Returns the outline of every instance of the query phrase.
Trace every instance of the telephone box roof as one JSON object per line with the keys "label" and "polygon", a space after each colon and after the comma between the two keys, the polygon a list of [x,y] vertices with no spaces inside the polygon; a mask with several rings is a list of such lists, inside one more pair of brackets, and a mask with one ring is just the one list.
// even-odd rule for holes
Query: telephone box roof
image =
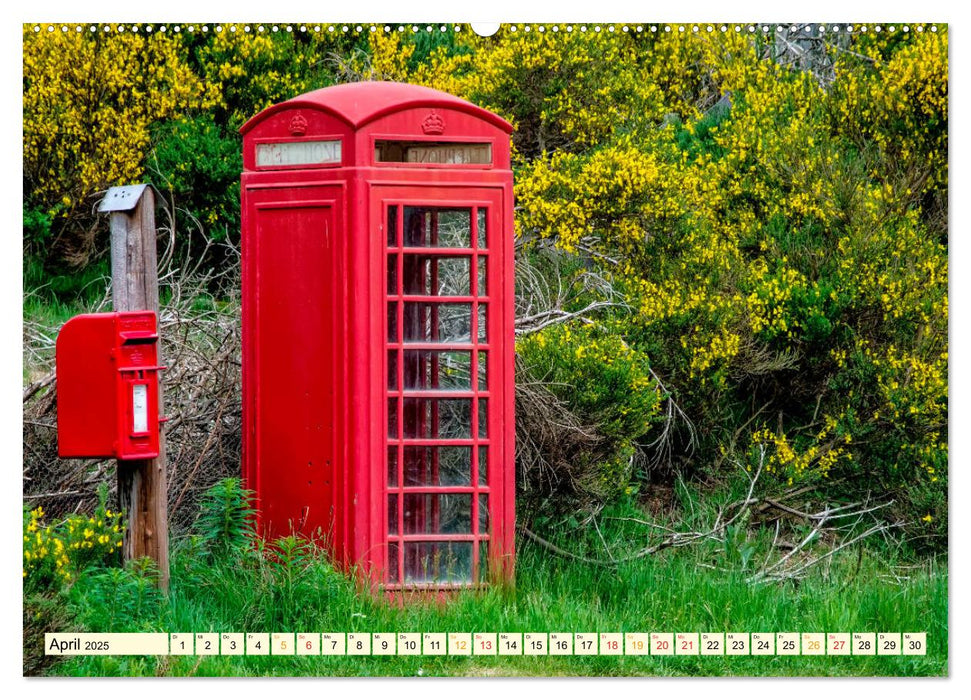
{"label": "telephone box roof", "polygon": [[509,133],[513,130],[512,125],[500,117],[467,101],[444,92],[427,87],[395,82],[377,81],[367,81],[337,85],[312,91],[269,107],[250,119],[241,127],[240,132],[244,135],[260,122],[279,111],[301,107],[325,111],[348,123],[352,128],[357,129],[378,118],[394,112],[417,107],[446,108],[464,112],[477,117]]}

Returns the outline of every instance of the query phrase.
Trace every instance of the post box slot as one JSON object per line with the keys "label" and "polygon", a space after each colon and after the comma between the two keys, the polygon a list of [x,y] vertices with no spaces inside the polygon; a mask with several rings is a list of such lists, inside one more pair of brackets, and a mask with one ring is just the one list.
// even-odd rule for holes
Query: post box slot
{"label": "post box slot", "polygon": [[138,334],[122,333],[122,346],[137,345],[145,345],[157,343],[158,337],[156,334]]}

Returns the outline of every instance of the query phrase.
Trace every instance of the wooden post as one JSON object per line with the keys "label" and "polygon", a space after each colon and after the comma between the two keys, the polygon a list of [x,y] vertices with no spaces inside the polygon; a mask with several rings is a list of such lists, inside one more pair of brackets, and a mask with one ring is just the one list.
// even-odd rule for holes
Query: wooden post
{"label": "wooden post", "polygon": [[[137,311],[150,310],[158,314],[159,308],[154,192],[146,185],[110,188],[99,210],[110,211],[112,287],[113,306],[115,311]],[[161,433],[159,439],[159,458],[144,460],[117,460],[118,490],[120,506],[128,515],[128,527],[123,538],[123,559],[128,560],[148,556],[158,564],[160,590],[168,592],[169,568],[165,435]],[[164,415],[162,378],[159,378],[159,416]]]}

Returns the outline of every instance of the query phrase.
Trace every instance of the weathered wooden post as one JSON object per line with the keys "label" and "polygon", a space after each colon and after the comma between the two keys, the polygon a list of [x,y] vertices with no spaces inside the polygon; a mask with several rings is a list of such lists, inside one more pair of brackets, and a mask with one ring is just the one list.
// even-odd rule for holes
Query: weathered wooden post
{"label": "weathered wooden post", "polygon": [[[99,212],[110,212],[112,287],[113,306],[115,311],[152,311],[158,314],[159,308],[154,192],[147,184],[109,188],[99,208]],[[128,515],[128,525],[123,542],[123,559],[128,560],[147,556],[158,564],[160,589],[167,592],[169,580],[166,456],[164,433],[159,435],[159,455],[155,459],[121,460],[117,462],[119,505]],[[163,415],[162,383],[160,378],[158,394],[159,415]]]}

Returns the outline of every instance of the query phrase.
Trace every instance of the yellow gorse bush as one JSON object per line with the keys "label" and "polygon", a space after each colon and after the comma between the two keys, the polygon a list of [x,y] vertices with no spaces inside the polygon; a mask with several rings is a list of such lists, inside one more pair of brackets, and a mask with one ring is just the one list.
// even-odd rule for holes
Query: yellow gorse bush
{"label": "yellow gorse bush", "polygon": [[29,580],[40,579],[51,580],[64,584],[71,583],[82,569],[95,563],[107,561],[119,552],[123,542],[124,528],[122,514],[101,506],[90,516],[71,514],[63,521],[52,524],[44,524],[45,514],[41,506],[25,513],[23,539],[23,577]]}
{"label": "yellow gorse bush", "polygon": [[[667,377],[676,377],[681,396],[694,396],[699,414],[737,409],[766,386],[784,393],[761,397],[782,405],[769,424],[755,425],[747,439],[769,448],[765,469],[789,482],[841,473],[880,472],[902,493],[919,492],[943,509],[943,491],[920,487],[938,483],[946,467],[947,367],[947,247],[934,193],[946,185],[947,32],[915,36],[888,56],[875,49],[873,62],[837,52],[834,83],[825,87],[814,76],[759,57],[753,42],[731,31],[725,36],[665,35],[648,49],[657,85],[665,86],[664,102],[675,117],[636,135],[607,135],[596,147],[541,155],[520,168],[517,181],[517,224],[520,235],[549,240],[566,252],[597,260],[611,259],[604,271],[630,294],[637,310],[635,335],[660,348],[650,356]],[[685,84],[665,71],[660,56],[691,56],[693,67],[703,66],[731,105],[723,112],[686,109],[677,96],[702,94],[688,70]],[[911,511],[923,513],[930,500]]]}
{"label": "yellow gorse bush", "polygon": [[60,25],[41,25],[37,33],[30,24],[23,29],[23,92],[24,172],[25,194],[67,220],[91,209],[90,195],[109,186],[131,182],[140,176],[150,141],[150,127],[158,121],[176,116],[191,107],[205,107],[211,103],[212,91],[188,66],[179,35],[123,31],[113,24],[106,31],[61,31]]}

